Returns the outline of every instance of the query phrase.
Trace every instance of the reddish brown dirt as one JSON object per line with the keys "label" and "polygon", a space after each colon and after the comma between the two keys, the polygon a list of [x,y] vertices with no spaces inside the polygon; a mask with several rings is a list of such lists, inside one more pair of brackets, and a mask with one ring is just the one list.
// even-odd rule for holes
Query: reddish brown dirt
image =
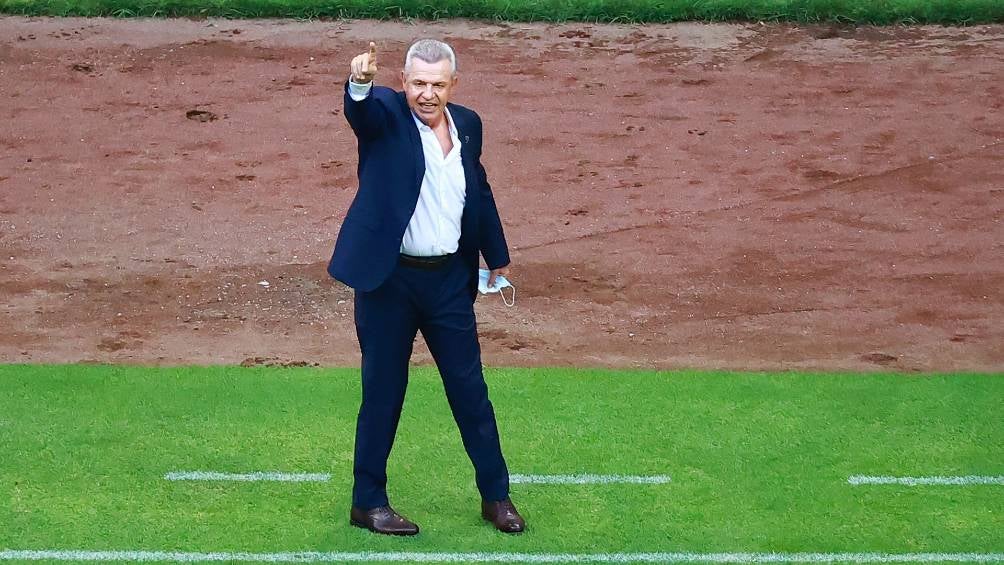
{"label": "reddish brown dirt", "polygon": [[[300,362],[351,366],[358,363],[349,290],[325,276],[324,266],[355,185],[355,141],[339,110],[348,61],[372,39],[381,46],[383,68],[377,82],[394,85],[406,44],[418,36],[440,36],[459,49],[462,82],[456,100],[481,112],[486,125],[486,162],[513,249],[517,307],[507,310],[495,296],[477,302],[487,364],[849,370],[1004,371],[1004,118],[1004,27],[842,28],[745,25],[616,26],[431,23],[98,20],[1,18],[0,23],[0,362],[237,363]],[[416,361],[430,359],[421,346]]]}

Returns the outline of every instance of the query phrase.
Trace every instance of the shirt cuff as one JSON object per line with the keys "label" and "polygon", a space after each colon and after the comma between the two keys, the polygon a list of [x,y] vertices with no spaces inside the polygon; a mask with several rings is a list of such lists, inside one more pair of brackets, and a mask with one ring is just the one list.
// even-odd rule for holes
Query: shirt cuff
{"label": "shirt cuff", "polygon": [[349,80],[348,85],[348,92],[351,99],[357,102],[364,100],[369,94],[372,88],[372,82],[360,84]]}

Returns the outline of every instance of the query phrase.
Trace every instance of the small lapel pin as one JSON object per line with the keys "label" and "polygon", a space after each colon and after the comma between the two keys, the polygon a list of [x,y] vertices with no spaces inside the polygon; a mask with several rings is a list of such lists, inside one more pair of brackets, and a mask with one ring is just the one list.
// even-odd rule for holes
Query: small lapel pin
{"label": "small lapel pin", "polygon": [[468,143],[469,141],[469,136],[465,135],[464,138],[464,143]]}

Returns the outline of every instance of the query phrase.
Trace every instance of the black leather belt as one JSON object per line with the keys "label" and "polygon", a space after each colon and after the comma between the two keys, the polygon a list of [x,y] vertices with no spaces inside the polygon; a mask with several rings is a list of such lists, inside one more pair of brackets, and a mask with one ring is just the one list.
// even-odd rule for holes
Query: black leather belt
{"label": "black leather belt", "polygon": [[456,253],[437,256],[414,256],[401,253],[399,257],[400,264],[409,267],[432,270],[438,269],[444,266]]}

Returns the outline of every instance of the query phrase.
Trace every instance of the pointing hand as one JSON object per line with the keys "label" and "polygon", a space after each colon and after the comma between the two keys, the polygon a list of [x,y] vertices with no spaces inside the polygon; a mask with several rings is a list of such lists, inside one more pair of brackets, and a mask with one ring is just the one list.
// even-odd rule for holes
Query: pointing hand
{"label": "pointing hand", "polygon": [[368,52],[358,55],[352,59],[350,64],[351,70],[351,80],[356,83],[363,84],[368,83],[372,81],[377,71],[377,63],[376,44],[370,41]]}

